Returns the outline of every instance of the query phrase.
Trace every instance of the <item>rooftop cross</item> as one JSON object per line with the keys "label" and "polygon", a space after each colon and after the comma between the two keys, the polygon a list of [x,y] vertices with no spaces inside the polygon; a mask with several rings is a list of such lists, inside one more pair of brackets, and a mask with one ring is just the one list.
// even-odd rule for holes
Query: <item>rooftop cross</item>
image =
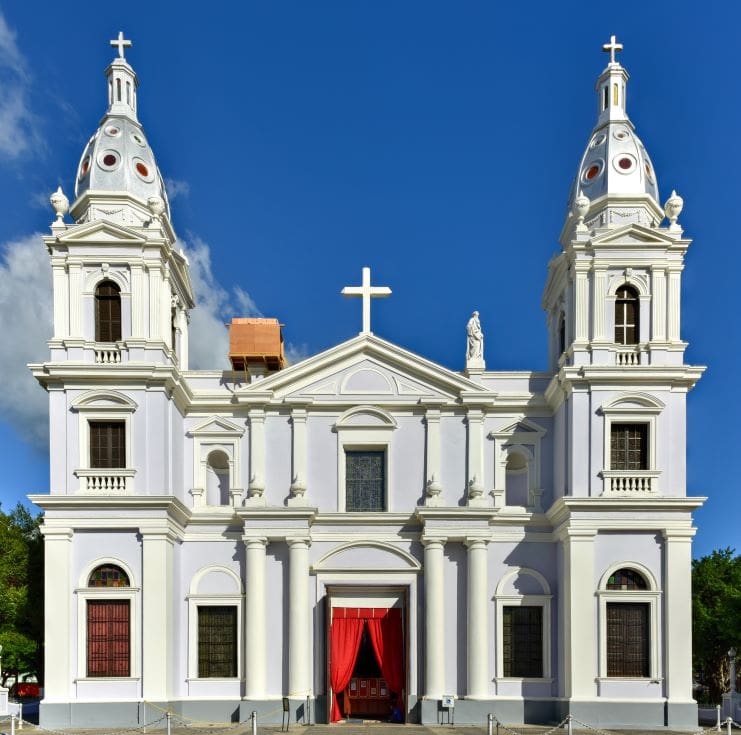
{"label": "rooftop cross", "polygon": [[605,52],[609,52],[611,57],[609,62],[613,64],[616,63],[615,53],[623,50],[623,44],[616,42],[616,36],[612,35],[609,43],[603,44],[602,50]]}
{"label": "rooftop cross", "polygon": [[372,298],[384,298],[388,296],[392,293],[390,287],[371,287],[371,275],[369,267],[362,267],[362,285],[353,287],[349,286],[343,288],[341,293],[346,296],[355,297],[357,296],[362,297],[362,304],[363,326],[361,334],[366,334],[371,333],[370,304]]}
{"label": "rooftop cross", "polygon": [[132,40],[124,39],[124,35],[122,31],[120,31],[117,38],[110,41],[110,46],[118,48],[118,54],[120,58],[125,59],[124,52],[124,48],[132,47]]}

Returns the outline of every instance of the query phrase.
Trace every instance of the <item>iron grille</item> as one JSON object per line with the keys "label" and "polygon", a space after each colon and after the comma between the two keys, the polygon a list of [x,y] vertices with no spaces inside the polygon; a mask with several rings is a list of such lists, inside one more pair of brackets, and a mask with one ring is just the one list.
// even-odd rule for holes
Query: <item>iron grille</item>
{"label": "iron grille", "polygon": [[346,511],[363,511],[368,512],[385,510],[385,453],[381,451],[347,451],[346,456]]}
{"label": "iron grille", "polygon": [[237,676],[237,606],[198,606],[198,676],[202,678],[228,678]]}
{"label": "iron grille", "polygon": [[87,600],[87,675],[91,677],[128,677],[130,673],[130,605],[128,600]]}
{"label": "iron grille", "polygon": [[607,603],[607,676],[612,677],[649,677],[649,638],[648,633],[649,607],[648,603]]}
{"label": "iron grille", "polygon": [[542,606],[505,606],[503,610],[503,661],[505,677],[518,677],[539,678],[543,676],[542,618]]}

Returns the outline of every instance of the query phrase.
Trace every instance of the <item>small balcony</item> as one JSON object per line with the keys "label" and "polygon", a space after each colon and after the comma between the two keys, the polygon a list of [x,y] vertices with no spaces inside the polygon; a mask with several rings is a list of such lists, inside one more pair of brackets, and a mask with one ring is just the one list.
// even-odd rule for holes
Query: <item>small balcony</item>
{"label": "small balcony", "polygon": [[652,496],[659,494],[658,483],[660,472],[655,470],[603,470],[601,474],[604,481],[603,496],[629,496],[633,497]]}
{"label": "small balcony", "polygon": [[122,350],[121,346],[115,343],[96,343],[94,350],[94,360],[96,364],[118,364],[122,362]]}
{"label": "small balcony", "polygon": [[629,366],[637,366],[646,363],[648,352],[640,345],[619,347],[615,352],[615,364],[620,367]]}
{"label": "small balcony", "polygon": [[74,474],[80,479],[79,492],[83,494],[116,495],[125,495],[133,493],[133,480],[136,470],[129,468],[97,468],[93,469],[77,469]]}

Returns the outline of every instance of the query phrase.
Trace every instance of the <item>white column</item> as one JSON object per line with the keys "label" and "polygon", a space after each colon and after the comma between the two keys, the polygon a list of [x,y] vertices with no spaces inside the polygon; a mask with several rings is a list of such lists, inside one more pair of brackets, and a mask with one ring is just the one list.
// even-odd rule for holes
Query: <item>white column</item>
{"label": "white column", "polygon": [[309,602],[309,538],[291,538],[286,540],[289,546],[289,608],[288,653],[288,690],[287,695],[293,698],[304,698],[312,693],[311,671],[312,667],[310,625],[312,617]]}
{"label": "white column", "polygon": [[160,298],[161,302],[160,311],[160,321],[161,319],[160,331],[162,340],[170,347],[175,347],[171,344],[172,324],[172,294],[170,282],[170,274],[168,265],[166,263],[162,270],[162,279],[160,289]]}
{"label": "white column", "polygon": [[[140,531],[142,538],[142,695],[145,699],[153,701],[167,701],[171,693],[172,632],[174,628],[172,591],[173,583],[173,538],[166,530],[160,529],[153,531],[142,527]],[[133,645],[138,645],[138,641],[132,641]]]}
{"label": "white column", "polygon": [[248,699],[260,699],[265,696],[266,682],[266,581],[265,576],[267,539],[263,537],[245,537],[243,539],[246,551],[246,613],[245,638],[246,654],[245,658],[246,694]]}
{"label": "white column", "polygon": [[468,505],[483,505],[487,502],[483,496],[484,489],[483,426],[484,416],[483,411],[479,409],[469,408],[467,412],[468,452]]}
{"label": "white column", "polygon": [[135,338],[140,338],[144,337],[144,315],[146,312],[144,301],[143,276],[143,268],[141,264],[137,263],[131,265],[131,335]]}
{"label": "white column", "polygon": [[664,268],[653,268],[652,271],[652,329],[651,340],[662,342],[666,340],[666,274]]}
{"label": "white column", "polygon": [[253,409],[248,412],[250,428],[250,471],[249,490],[248,494],[250,498],[262,498],[265,487],[265,444],[264,433],[265,411],[261,409]]}
{"label": "white column", "polygon": [[575,302],[575,342],[585,342],[588,338],[589,310],[588,273],[584,272],[576,272]]}
{"label": "white column", "polygon": [[[45,599],[44,632],[45,672],[44,681],[44,701],[71,701],[71,681],[77,677],[86,677],[87,671],[74,672],[70,653],[71,637],[71,603],[70,594],[77,581],[71,579],[71,558],[73,533],[71,529],[56,529],[52,530],[44,528],[45,569],[44,580]],[[85,630],[84,625],[78,624],[78,630]],[[78,641],[78,647],[83,642]]]}
{"label": "white column", "polygon": [[159,338],[161,297],[160,298],[161,269],[159,264],[152,264],[148,266],[149,282],[149,339],[154,340]]}
{"label": "white column", "polygon": [[681,295],[681,274],[680,270],[669,270],[668,297],[668,341],[680,341],[680,317]]}
{"label": "white column", "polygon": [[67,336],[69,332],[69,304],[68,281],[64,259],[54,258],[52,262],[53,284],[53,298],[54,334],[54,339],[61,339]]}
{"label": "white column", "polygon": [[562,608],[563,634],[563,696],[574,699],[593,698],[596,694],[595,678],[596,654],[594,556],[594,531],[582,531],[567,529],[562,540],[564,557]]}
{"label": "white column", "polygon": [[664,594],[665,632],[664,638],[666,654],[666,693],[668,700],[687,704],[692,702],[692,645],[691,574],[691,546],[695,529],[690,528],[680,530],[664,531]]}
{"label": "white column", "polygon": [[82,266],[78,263],[71,263],[68,270],[69,276],[69,317],[70,321],[69,336],[80,340],[83,336],[82,311]]}
{"label": "white column", "polygon": [[307,486],[307,409],[301,405],[292,408],[291,416],[292,432],[292,462],[291,497],[288,502],[295,505],[304,503]]}
{"label": "white column", "polygon": [[429,699],[440,699],[445,690],[445,667],[444,644],[445,637],[444,620],[444,594],[443,563],[444,539],[425,539],[424,544],[425,631],[425,697]]}
{"label": "white column", "polygon": [[595,268],[593,276],[593,286],[592,307],[593,311],[592,332],[592,339],[595,341],[601,341],[605,339],[605,316],[606,282],[606,270]]}
{"label": "white column", "polygon": [[482,539],[470,539],[465,542],[468,548],[467,559],[468,574],[467,585],[467,698],[484,698],[488,696],[489,686],[488,666],[487,593],[487,542]]}

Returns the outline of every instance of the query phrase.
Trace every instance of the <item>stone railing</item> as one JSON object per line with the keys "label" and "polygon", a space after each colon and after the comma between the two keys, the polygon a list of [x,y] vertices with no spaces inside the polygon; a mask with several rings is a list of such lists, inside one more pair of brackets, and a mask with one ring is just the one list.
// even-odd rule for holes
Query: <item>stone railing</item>
{"label": "stone railing", "polygon": [[87,494],[107,494],[116,495],[129,494],[133,492],[133,478],[136,470],[125,468],[96,468],[94,469],[77,469],[74,474],[80,479],[79,492]]}
{"label": "stone railing", "polygon": [[625,348],[619,348],[615,354],[615,364],[618,366],[631,366],[640,365],[642,362],[642,356],[646,352],[636,345],[635,347]]}
{"label": "stone railing", "polygon": [[96,364],[117,364],[122,362],[122,351],[119,345],[115,344],[105,344],[97,343],[94,351]]}
{"label": "stone railing", "polygon": [[603,496],[642,496],[658,494],[658,480],[660,472],[653,470],[636,470],[632,471],[622,470],[605,470],[601,473],[604,481]]}

